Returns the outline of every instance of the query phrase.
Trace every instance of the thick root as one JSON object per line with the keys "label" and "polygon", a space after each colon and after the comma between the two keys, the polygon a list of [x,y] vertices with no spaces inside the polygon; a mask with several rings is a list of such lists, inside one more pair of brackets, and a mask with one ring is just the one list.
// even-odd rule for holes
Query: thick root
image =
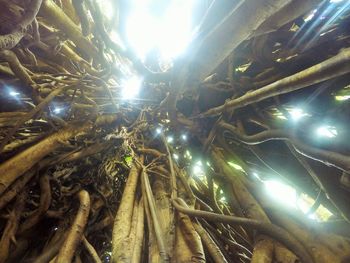
{"label": "thick root", "polygon": [[58,254],[55,263],[71,263],[76,249],[80,242],[81,242],[89,214],[90,208],[90,199],[89,194],[86,190],[81,190],[78,194],[79,201],[80,203],[78,212],[70,229],[68,235],[61,248]]}
{"label": "thick root", "polygon": [[137,185],[139,179],[140,169],[134,165],[130,169],[128,180],[126,184],[121,202],[116,216],[114,221],[112,241],[112,262],[128,262],[129,255],[125,254],[125,248],[131,245],[129,242],[129,234],[131,230],[132,222],[133,211],[134,211],[133,207],[135,202],[135,194]]}
{"label": "thick root", "polygon": [[[28,148],[0,165],[0,173],[2,176],[0,179],[0,195],[18,178],[32,167],[47,155],[60,146],[62,142],[66,141],[70,138],[77,134],[85,132],[92,129],[93,125],[90,123],[85,123],[82,125],[76,125],[65,128],[60,131],[49,136],[38,143]],[[117,118],[117,116],[101,116],[96,120],[95,125],[98,126],[114,122]]]}

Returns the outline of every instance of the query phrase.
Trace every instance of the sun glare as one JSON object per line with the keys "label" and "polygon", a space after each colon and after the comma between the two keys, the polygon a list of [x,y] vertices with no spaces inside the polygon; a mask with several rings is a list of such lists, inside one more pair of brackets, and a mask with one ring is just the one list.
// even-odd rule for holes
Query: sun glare
{"label": "sun glare", "polygon": [[139,78],[135,76],[125,80],[122,84],[122,95],[123,99],[132,99],[136,97],[139,93],[142,84],[142,80]]}
{"label": "sun glare", "polygon": [[194,165],[192,169],[192,171],[193,175],[199,177],[203,177],[205,175],[202,162],[201,161],[197,161]]}
{"label": "sun glare", "polygon": [[264,184],[268,194],[277,201],[282,204],[287,205],[292,207],[296,207],[297,198],[296,191],[293,187],[290,186],[275,180],[266,180],[268,181],[264,181]]}
{"label": "sun glare", "polygon": [[61,113],[63,109],[59,107],[55,107],[53,110],[54,113],[56,114],[60,114]]}
{"label": "sun glare", "polygon": [[338,133],[335,127],[331,126],[322,126],[318,128],[317,131],[318,136],[330,138],[333,138],[337,136],[338,134]]}
{"label": "sun glare", "polygon": [[297,121],[302,118],[306,116],[308,116],[310,115],[306,113],[302,110],[304,109],[297,108],[293,108],[289,110],[288,111],[294,121]]}
{"label": "sun glare", "polygon": [[151,50],[156,49],[158,50],[161,56],[162,60],[168,60],[174,58],[179,55],[185,50],[191,39],[192,31],[191,19],[194,0],[171,0],[163,13],[159,15],[152,14],[150,6],[153,1],[146,1],[141,4],[135,1],[132,4],[131,14],[127,20],[127,35],[128,41],[140,59],[144,60],[147,55]]}
{"label": "sun glare", "polygon": [[13,91],[11,91],[9,92],[10,96],[15,97],[19,96],[20,94],[20,93]]}
{"label": "sun glare", "polygon": [[101,0],[97,0],[97,2],[101,10],[105,17],[109,20],[113,18],[114,14],[114,9],[113,5],[111,1]]}

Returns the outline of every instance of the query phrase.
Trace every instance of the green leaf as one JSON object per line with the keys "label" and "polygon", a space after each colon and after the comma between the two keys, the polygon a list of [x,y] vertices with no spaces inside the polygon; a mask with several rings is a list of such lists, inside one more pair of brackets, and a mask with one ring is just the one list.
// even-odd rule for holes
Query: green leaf
{"label": "green leaf", "polygon": [[131,165],[133,158],[130,156],[126,156],[124,160],[128,166],[132,166]]}

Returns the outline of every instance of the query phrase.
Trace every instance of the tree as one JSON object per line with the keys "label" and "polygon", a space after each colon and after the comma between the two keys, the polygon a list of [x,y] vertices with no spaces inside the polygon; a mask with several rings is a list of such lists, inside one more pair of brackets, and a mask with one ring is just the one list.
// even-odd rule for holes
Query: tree
{"label": "tree", "polygon": [[[329,124],[317,127],[323,115],[330,116],[343,113],[338,119],[347,123],[347,104],[334,105],[334,99],[344,103],[349,97],[346,85],[350,70],[347,25],[350,16],[346,3],[307,1],[246,0],[229,3],[214,0],[209,7],[190,46],[191,54],[176,61],[169,71],[151,72],[146,65],[115,42],[113,24],[118,22],[118,11],[108,20],[97,0],[32,0],[10,1],[0,0],[0,72],[1,76],[0,149],[0,203],[1,217],[0,262],[307,262],[348,262],[350,257],[349,230],[349,148],[344,139],[335,144],[315,140],[310,133],[316,126],[319,136],[336,139],[341,132]],[[267,197],[265,188],[272,178],[285,182],[294,193],[293,209],[280,206]],[[131,78],[133,86],[139,84],[138,76],[142,76],[143,86],[139,100],[123,100],[123,89],[133,88],[124,79]],[[313,112],[291,104],[309,96],[308,106]],[[306,215],[328,218],[321,223],[309,220]],[[115,10],[123,10],[123,4],[112,0]],[[279,192],[280,200],[287,193]],[[307,207],[303,210],[297,200]]]}

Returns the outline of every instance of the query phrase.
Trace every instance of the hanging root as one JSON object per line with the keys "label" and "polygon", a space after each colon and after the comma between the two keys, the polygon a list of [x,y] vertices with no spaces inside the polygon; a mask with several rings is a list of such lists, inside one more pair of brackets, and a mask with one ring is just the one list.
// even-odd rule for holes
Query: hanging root
{"label": "hanging root", "polygon": [[164,234],[161,227],[157,212],[157,210],[153,194],[151,188],[148,176],[144,168],[141,173],[142,173],[142,187],[144,191],[142,192],[146,195],[144,197],[146,210],[148,210],[147,219],[153,227],[152,230],[154,234],[157,244],[158,255],[156,256],[160,256],[161,261],[164,262],[169,262],[169,253],[167,249],[165,241]]}
{"label": "hanging root", "polygon": [[95,263],[102,263],[102,262],[93,246],[92,246],[86,238],[84,235],[82,240],[84,245],[86,249],[90,255],[94,262]]}
{"label": "hanging root", "polygon": [[[210,8],[201,0],[195,12],[207,12],[191,45],[191,52],[168,63],[162,63],[154,51],[143,61],[136,59],[127,45],[124,52],[114,37],[124,38],[125,12],[131,1],[103,0],[0,0],[0,38],[0,88],[6,92],[0,94],[0,122],[0,262],[69,263],[91,262],[100,263],[110,254],[112,263],[174,262],[181,263],[226,262],[257,263],[283,262],[324,263],[349,263],[350,244],[342,235],[350,235],[342,216],[349,220],[349,185],[347,181],[339,181],[341,173],[350,173],[350,162],[346,143],[335,150],[325,149],[326,145],[336,148],[347,132],[345,126],[340,125],[335,139],[307,143],[310,133],[304,130],[320,124],[322,113],[329,124],[338,112],[346,121],[350,87],[345,87],[350,69],[349,33],[346,29],[350,19],[347,1],[317,6],[320,0],[269,0],[211,1]],[[289,214],[280,207],[276,210],[261,190],[267,179],[276,179],[275,174],[288,181],[300,195],[297,200],[315,200],[309,211],[325,222],[314,222],[310,228],[305,217],[296,210]],[[309,106],[320,101],[322,105],[299,122],[291,122],[295,96]],[[141,97],[125,101],[123,94],[131,76],[142,79]],[[108,1],[122,15],[118,28],[102,9]],[[310,175],[303,179],[300,166],[285,146],[286,142],[295,156]],[[200,117],[221,115],[217,118],[198,119],[198,112],[205,112]],[[288,162],[279,167],[277,161],[287,158]],[[322,227],[339,235],[322,232]],[[288,120],[278,122],[281,113]],[[267,145],[253,146],[268,141]]]}
{"label": "hanging root", "polygon": [[47,18],[55,27],[63,31],[75,44],[77,46],[83,50],[86,55],[94,58],[99,62],[98,56],[98,52],[95,46],[92,45],[90,41],[83,36],[78,26],[74,24],[74,22],[64,13],[65,12],[51,0],[46,0],[43,4],[40,10],[40,14]]}
{"label": "hanging root", "polygon": [[175,254],[176,252],[176,258],[181,262],[192,262],[201,263],[205,262],[205,257],[200,236],[196,231],[188,215],[182,213],[178,213],[178,223],[176,226],[176,246],[175,244],[176,249]]}
{"label": "hanging root", "polygon": [[18,227],[20,218],[23,211],[27,196],[27,195],[26,191],[22,191],[22,192],[17,198],[16,202],[15,202],[13,207],[9,214],[7,222],[0,241],[0,263],[4,263],[9,255],[9,251],[11,243],[11,242],[16,243],[15,237]]}
{"label": "hanging root", "polygon": [[345,74],[350,72],[350,68],[349,64],[350,58],[350,49],[344,49],[339,54],[316,65],[293,75],[277,81],[262,88],[249,92],[242,96],[237,98],[226,101],[224,105],[213,108],[200,115],[200,117],[208,117],[217,115],[227,110],[237,109],[275,96],[287,93],[307,87]]}
{"label": "hanging root", "polygon": [[13,128],[9,131],[5,138],[1,141],[0,148],[0,153],[2,150],[11,138],[16,132],[24,123],[32,118],[46,107],[54,98],[70,88],[73,88],[70,86],[66,86],[54,90],[42,101],[35,108],[30,111],[17,121]]}
{"label": "hanging root", "polygon": [[81,29],[83,36],[85,36],[89,35],[90,31],[89,21],[87,16],[87,12],[85,7],[84,4],[84,0],[73,0],[72,3],[79,18],[80,19]]}
{"label": "hanging root", "polygon": [[31,77],[29,75],[26,70],[22,65],[18,59],[16,55],[13,51],[7,50],[2,50],[4,51],[0,51],[0,58],[8,62],[11,69],[18,78],[26,85],[31,86],[35,84]]}
{"label": "hanging root", "polygon": [[289,141],[296,151],[304,156],[312,159],[338,168],[346,172],[350,172],[350,156],[342,154],[321,149],[307,145],[296,137],[290,134],[284,130],[269,130],[265,131],[252,135],[246,135],[238,132],[238,130],[233,126],[224,122],[220,122],[220,127],[229,130],[239,141],[249,145],[253,145],[260,144],[267,141],[276,140],[280,140]]}
{"label": "hanging root", "polygon": [[84,230],[86,225],[90,210],[90,197],[88,192],[82,189],[78,194],[79,203],[79,208],[77,214],[65,240],[58,254],[55,263],[67,263],[72,261],[75,251],[81,241],[83,237]]}
{"label": "hanging root", "polygon": [[[85,123],[82,125],[73,125],[61,130],[60,131],[49,136],[38,143],[28,148],[0,165],[0,174],[4,175],[0,179],[0,195],[18,178],[37,163],[43,158],[61,145],[63,142],[80,133],[83,133],[87,131],[92,129],[93,125],[90,123]],[[106,124],[109,124],[115,122],[118,116],[107,116],[101,116],[97,119],[95,123],[96,127]]]}
{"label": "hanging root", "polygon": [[123,262],[133,255],[125,252],[130,252],[127,247],[131,248],[132,246],[129,238],[129,234],[131,231],[132,223],[133,209],[135,201],[135,193],[139,178],[140,170],[134,163],[130,170],[129,174],[118,211],[115,217],[114,222],[112,240],[112,262]]}
{"label": "hanging root", "polygon": [[311,256],[301,243],[287,231],[277,226],[270,223],[266,223],[251,219],[231,216],[222,215],[204,211],[200,211],[186,208],[186,203],[181,199],[179,198],[172,201],[175,208],[179,211],[192,217],[204,218],[209,221],[226,223],[233,224],[237,224],[252,227],[258,230],[262,233],[271,236],[282,243],[298,256],[299,256],[302,261],[308,263],[312,263],[314,262]]}
{"label": "hanging root", "polygon": [[7,49],[11,49],[16,46],[23,37],[25,33],[27,26],[31,24],[35,19],[38,12],[42,3],[42,0],[32,0],[31,2],[30,0],[30,5],[26,7],[25,12],[25,13],[12,31],[11,33],[4,35],[0,35],[0,51]]}
{"label": "hanging root", "polygon": [[30,5],[25,7],[25,13],[21,19],[21,21],[16,25],[16,29],[23,29],[25,28],[32,23],[38,13],[41,6],[43,0],[32,0],[31,2],[30,0]]}
{"label": "hanging root", "polygon": [[34,168],[29,171],[13,183],[10,187],[0,198],[0,209],[4,208],[15,196],[19,195],[25,186],[33,177],[36,173],[36,169]]}
{"label": "hanging root", "polygon": [[193,225],[196,231],[199,235],[205,246],[207,248],[210,255],[213,259],[215,263],[227,263],[227,261],[222,253],[222,252],[220,249],[211,237],[207,232],[200,224],[201,223],[197,222],[193,224]]}
{"label": "hanging root", "polygon": [[0,35],[0,50],[11,49],[16,46],[23,37],[25,32],[19,31],[13,33],[4,35]]}
{"label": "hanging root", "polygon": [[136,206],[137,208],[137,214],[135,217],[134,227],[133,232],[135,233],[134,242],[132,261],[130,262],[134,262],[136,263],[141,262],[143,250],[144,236],[145,229],[144,226],[144,203],[142,198],[141,198]]}
{"label": "hanging root", "polygon": [[51,262],[52,259],[57,255],[65,240],[65,236],[63,235],[62,237],[53,244],[52,244],[47,248],[45,249],[43,253],[34,260],[33,263],[44,263]]}
{"label": "hanging root", "polygon": [[31,228],[35,225],[43,218],[51,203],[51,195],[50,182],[48,176],[45,175],[40,178],[40,187],[41,191],[39,207],[32,215],[23,222],[18,231],[19,235],[20,234]]}

